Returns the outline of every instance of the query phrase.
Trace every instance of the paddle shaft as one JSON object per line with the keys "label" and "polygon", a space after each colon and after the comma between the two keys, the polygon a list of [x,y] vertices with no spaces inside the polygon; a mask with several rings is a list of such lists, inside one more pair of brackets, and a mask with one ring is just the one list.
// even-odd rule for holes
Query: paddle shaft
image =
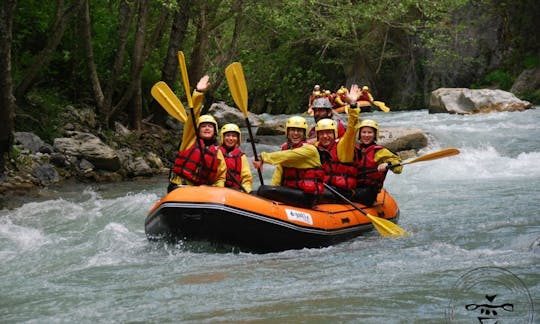
{"label": "paddle shaft", "polygon": [[348,199],[341,194],[328,184],[324,183],[325,188],[329,190],[335,195],[339,197],[346,202],[366,216],[370,220],[374,227],[378,232],[382,236],[391,236],[396,237],[405,236],[409,234],[403,229],[396,224],[386,219],[374,216],[371,215]]}
{"label": "paddle shaft", "polygon": [[[433,160],[451,156],[456,155],[460,153],[460,151],[454,148],[449,148],[426,154],[410,161],[403,162],[395,165],[389,165],[387,169],[391,169],[396,167],[419,162]],[[372,168],[358,173],[358,175],[368,174],[379,171],[377,168]]]}
{"label": "paddle shaft", "polygon": [[234,177],[234,175],[232,175],[230,170],[228,169],[227,168],[227,173],[232,180],[237,184],[244,193],[248,193],[247,191],[239,180]]}
{"label": "paddle shaft", "polygon": [[324,187],[332,192],[332,193],[340,198],[362,213],[363,214],[367,216],[369,216],[367,212],[363,209],[359,207],[354,203],[350,200],[344,196],[331,186],[326,183],[324,183]]}
{"label": "paddle shaft", "polygon": [[[248,132],[250,139],[251,144],[254,156],[254,158],[257,162],[259,160],[258,157],[254,141],[254,139],[251,128],[250,123],[248,118],[246,117],[245,119],[248,130]],[[264,183],[261,170],[257,168],[260,184],[263,185],[264,185]]]}

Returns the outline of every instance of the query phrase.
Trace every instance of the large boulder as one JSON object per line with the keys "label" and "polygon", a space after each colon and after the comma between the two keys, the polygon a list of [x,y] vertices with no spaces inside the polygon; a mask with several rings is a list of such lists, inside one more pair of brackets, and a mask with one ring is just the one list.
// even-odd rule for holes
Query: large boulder
{"label": "large boulder", "polygon": [[431,93],[429,108],[429,113],[448,113],[465,114],[484,113],[506,111],[522,111],[533,107],[530,102],[518,99],[515,95],[509,92],[501,90],[483,89],[453,88],[439,88]]}
{"label": "large boulder", "polygon": [[[210,108],[208,113],[212,115],[216,120],[220,127],[227,123],[232,123],[236,124],[240,127],[245,127],[245,117],[243,113],[240,109],[226,105],[224,102],[218,102],[213,104]],[[255,127],[260,125],[261,121],[258,116],[248,111],[248,116],[250,124]]]}
{"label": "large boulder", "polygon": [[536,68],[532,69],[528,69],[523,71],[518,77],[515,81],[510,91],[517,94],[525,94],[540,91],[540,68]]}
{"label": "large boulder", "polygon": [[16,145],[19,145],[28,150],[32,153],[36,153],[42,151],[48,145],[38,136],[33,133],[29,132],[14,132],[14,140]]}
{"label": "large boulder", "polygon": [[427,146],[428,144],[428,138],[426,134],[420,129],[416,128],[405,128],[398,127],[394,128],[384,128],[380,130],[379,135],[378,144],[383,145],[393,152],[397,152],[406,151],[412,150],[417,151]]}
{"label": "large boulder", "polygon": [[85,159],[90,162],[98,169],[109,171],[116,171],[120,169],[121,165],[119,157],[115,151],[104,143],[96,136],[90,133],[78,132],[68,132],[68,137],[54,139],[54,147],[57,151],[67,155],[75,156],[80,159]]}

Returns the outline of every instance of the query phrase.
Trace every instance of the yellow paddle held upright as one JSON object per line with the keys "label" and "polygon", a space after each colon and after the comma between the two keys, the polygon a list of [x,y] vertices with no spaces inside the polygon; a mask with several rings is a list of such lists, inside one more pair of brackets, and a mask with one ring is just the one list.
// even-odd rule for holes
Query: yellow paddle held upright
{"label": "yellow paddle held upright", "polygon": [[[238,62],[234,62],[225,68],[225,73],[231,94],[235,103],[242,112],[244,116],[252,148],[254,159],[258,161],[258,155],[256,149],[249,119],[248,108],[248,92],[243,70],[242,65]],[[264,182],[261,170],[257,168],[260,184],[264,186]]]}
{"label": "yellow paddle held upright", "polygon": [[151,94],[156,101],[174,118],[182,122],[185,122],[187,118],[187,114],[183,105],[179,99],[164,81],[158,81],[151,89]]}
{"label": "yellow paddle held upright", "polygon": [[193,108],[193,104],[190,87],[189,79],[187,71],[186,63],[184,54],[182,51],[178,51],[178,55],[177,53],[182,79],[182,80],[189,108]]}

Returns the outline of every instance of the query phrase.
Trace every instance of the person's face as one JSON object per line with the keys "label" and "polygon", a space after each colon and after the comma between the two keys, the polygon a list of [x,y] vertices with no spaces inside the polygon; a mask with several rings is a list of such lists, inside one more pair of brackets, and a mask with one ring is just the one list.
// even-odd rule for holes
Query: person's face
{"label": "person's face", "polygon": [[315,121],[316,122],[317,122],[321,119],[326,118],[331,118],[332,114],[331,113],[331,109],[327,109],[315,108],[313,110],[313,114]]}
{"label": "person's face", "polygon": [[329,148],[335,140],[335,137],[334,130],[321,130],[317,132],[318,142],[319,140],[319,145],[325,148]]}
{"label": "person's face", "polygon": [[362,144],[370,144],[375,141],[375,131],[373,128],[369,127],[362,127],[360,130],[360,140]]}
{"label": "person's face", "polygon": [[296,145],[303,141],[305,137],[305,130],[301,128],[291,127],[288,130],[287,137],[289,141],[291,144]]}
{"label": "person's face", "polygon": [[215,132],[213,123],[205,122],[204,122],[199,125],[199,137],[203,139],[204,140],[211,140],[214,136]]}
{"label": "person's face", "polygon": [[227,132],[224,134],[223,143],[226,148],[234,148],[238,144],[239,138],[238,133],[231,131],[232,132]]}

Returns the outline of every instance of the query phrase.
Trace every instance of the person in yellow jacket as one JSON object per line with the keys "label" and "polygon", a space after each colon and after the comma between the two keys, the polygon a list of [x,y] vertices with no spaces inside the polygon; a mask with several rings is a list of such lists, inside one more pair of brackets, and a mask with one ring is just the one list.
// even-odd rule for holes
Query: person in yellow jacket
{"label": "person in yellow jacket", "polygon": [[[319,120],[316,125],[317,139],[317,144],[322,166],[325,172],[325,183],[333,187],[348,198],[352,197],[357,181],[357,169],[354,163],[354,154],[356,127],[360,112],[360,108],[348,108],[349,113],[347,129],[342,137],[338,137],[338,126],[334,120],[326,118]],[[358,96],[359,88],[356,84],[353,84],[350,91],[343,98],[350,105],[354,107],[356,103],[356,97]]]}
{"label": "person in yellow jacket", "polygon": [[[168,189],[169,192],[179,185],[209,185],[219,187],[224,187],[225,183],[227,166],[223,155],[218,148],[217,141],[218,124],[214,118],[210,115],[204,115],[200,116],[202,105],[203,94],[209,85],[209,76],[204,76],[197,84],[196,89],[193,94],[193,110],[189,109],[187,118],[184,127],[182,140],[173,169],[174,175],[170,181]],[[193,111],[195,118],[192,118],[189,114]],[[196,119],[196,125],[193,124],[193,119]]]}
{"label": "person in yellow jacket", "polygon": [[[281,146],[281,151],[271,152],[263,152],[258,160],[253,160],[253,168],[260,169],[265,163],[277,166],[272,177],[272,186],[279,186],[289,188],[294,190],[282,191],[286,193],[279,200],[289,199],[289,203],[296,203],[311,206],[319,197],[324,191],[324,172],[322,168],[318,151],[315,146],[306,142],[306,134],[308,129],[308,125],[305,118],[298,116],[289,117],[286,123],[286,128],[287,142]],[[257,194],[263,195],[260,189],[265,186],[261,186]],[[301,195],[295,194],[295,191],[302,193]]]}
{"label": "person in yellow jacket", "polygon": [[354,196],[352,200],[359,202],[369,206],[374,203],[379,192],[383,187],[384,181],[388,170],[392,170],[394,173],[398,174],[402,172],[403,167],[400,165],[402,161],[398,156],[383,146],[376,143],[379,132],[379,126],[376,121],[370,119],[366,119],[357,124],[356,128],[359,130],[358,138],[360,142],[355,146],[355,161],[354,163],[358,170],[357,181],[357,185]]}
{"label": "person in yellow jacket", "polygon": [[227,172],[226,176],[225,187],[228,187],[244,191],[248,193],[252,191],[253,178],[247,157],[240,147],[241,139],[241,131],[237,124],[230,123],[222,126],[220,133],[220,144],[219,148],[225,159],[227,166]]}

